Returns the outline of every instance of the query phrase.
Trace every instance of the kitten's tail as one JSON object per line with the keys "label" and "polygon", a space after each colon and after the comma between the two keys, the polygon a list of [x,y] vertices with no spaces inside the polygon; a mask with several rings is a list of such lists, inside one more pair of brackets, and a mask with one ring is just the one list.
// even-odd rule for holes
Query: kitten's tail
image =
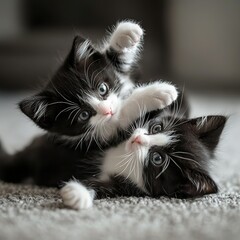
{"label": "kitten's tail", "polygon": [[15,183],[19,183],[23,181],[28,173],[25,171],[27,170],[24,165],[24,163],[18,156],[18,154],[14,155],[11,155],[6,152],[0,140],[0,180],[6,182]]}
{"label": "kitten's tail", "polygon": [[2,158],[4,158],[7,154],[3,147],[2,143],[1,142],[0,140],[0,162]]}
{"label": "kitten's tail", "polygon": [[9,157],[4,148],[1,141],[0,142],[0,180],[5,180],[3,179],[4,173],[4,171],[6,163],[7,162]]}

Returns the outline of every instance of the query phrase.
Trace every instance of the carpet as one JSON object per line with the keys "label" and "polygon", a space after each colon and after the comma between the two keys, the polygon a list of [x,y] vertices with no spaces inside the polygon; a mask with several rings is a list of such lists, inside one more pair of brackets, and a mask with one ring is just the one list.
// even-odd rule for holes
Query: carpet
{"label": "carpet", "polygon": [[[240,97],[236,96],[214,95],[198,95],[194,94],[190,96],[193,111],[191,115],[196,116],[207,114],[231,114],[219,145],[215,160],[212,165],[212,173],[214,178],[220,186],[220,193],[205,196],[201,198],[185,200],[162,198],[158,199],[133,197],[95,200],[93,208],[80,211],[75,211],[64,207],[57,190],[50,188],[43,188],[27,185],[17,185],[0,182],[0,240],[7,240],[40,239],[49,240],[78,239],[82,240],[105,239],[162,239],[166,240],[179,239],[191,240],[196,239],[230,239],[240,239],[240,150],[239,146],[240,126]],[[15,103],[25,95],[0,93],[0,137],[8,152],[13,152],[24,147],[35,135],[42,134],[34,125],[17,111]]]}

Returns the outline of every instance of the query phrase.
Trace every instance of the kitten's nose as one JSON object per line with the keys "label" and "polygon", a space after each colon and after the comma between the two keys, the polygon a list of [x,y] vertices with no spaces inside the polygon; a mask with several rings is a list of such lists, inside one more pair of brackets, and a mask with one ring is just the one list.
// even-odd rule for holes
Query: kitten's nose
{"label": "kitten's nose", "polygon": [[103,115],[113,115],[111,108],[110,110],[107,110],[103,112]]}
{"label": "kitten's nose", "polygon": [[133,143],[135,143],[142,144],[142,140],[140,136],[138,136],[134,138],[132,142]]}
{"label": "kitten's nose", "polygon": [[100,107],[100,113],[103,115],[113,115],[112,110],[111,108],[107,107]]}

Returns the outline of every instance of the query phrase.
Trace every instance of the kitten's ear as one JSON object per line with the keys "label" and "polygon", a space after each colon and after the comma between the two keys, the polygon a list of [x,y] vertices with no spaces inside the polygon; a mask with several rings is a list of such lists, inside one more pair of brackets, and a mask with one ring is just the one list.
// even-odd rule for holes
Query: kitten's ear
{"label": "kitten's ear", "polygon": [[193,119],[190,120],[190,124],[193,126],[195,131],[199,138],[210,151],[212,153],[213,153],[219,141],[219,139],[225,125],[227,118],[224,116],[217,115],[215,116],[211,116],[201,117]]}
{"label": "kitten's ear", "polygon": [[210,176],[206,173],[204,173],[196,171],[189,171],[191,172],[186,172],[187,179],[185,184],[179,186],[179,192],[177,193],[177,197],[182,198],[191,198],[203,196],[203,195],[208,194],[217,193],[218,189],[217,185]]}
{"label": "kitten's ear", "polygon": [[49,98],[42,93],[42,94],[35,95],[27,98],[23,100],[19,103],[19,107],[23,113],[27,116],[33,121],[40,127],[47,130],[48,129],[52,127],[53,121],[53,116],[54,116],[51,111],[46,111],[49,104],[50,103]]}
{"label": "kitten's ear", "polygon": [[79,36],[75,36],[74,40],[73,41],[71,50],[67,59],[71,65],[74,65],[82,61],[83,61],[90,56],[96,51],[88,39],[84,39],[83,37]]}

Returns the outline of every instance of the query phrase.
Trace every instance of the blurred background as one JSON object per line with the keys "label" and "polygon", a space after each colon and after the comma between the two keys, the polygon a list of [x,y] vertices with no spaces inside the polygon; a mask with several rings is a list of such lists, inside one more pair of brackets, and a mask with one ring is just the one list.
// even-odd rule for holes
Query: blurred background
{"label": "blurred background", "polygon": [[107,0],[100,1],[91,0],[0,0],[0,89],[32,89],[41,80],[47,79],[57,68],[69,49],[74,35],[78,33],[97,41],[105,34],[107,28],[122,19],[134,19],[140,22],[146,30],[145,43],[142,64],[143,80],[158,78],[169,78],[177,83],[185,82],[188,88],[196,88],[235,91],[240,91],[240,0],[211,0],[207,1],[195,0],[154,0],[150,1],[138,0],[123,0],[119,1]]}
{"label": "blurred background", "polygon": [[240,87],[240,0],[234,0],[154,0],[150,1],[140,0],[123,0],[119,1],[107,0],[100,1],[91,0],[0,0],[0,133],[13,141],[13,135],[16,141],[28,134],[24,121],[22,126],[18,121],[18,129],[21,133],[18,138],[16,130],[8,127],[16,124],[15,112],[19,112],[16,108],[16,103],[30,91],[36,89],[43,81],[47,81],[59,66],[70,48],[74,34],[79,34],[90,38],[95,42],[101,39],[106,34],[106,29],[122,19],[133,19],[141,23],[146,32],[143,56],[141,63],[143,81],[159,78],[170,80],[188,90],[193,97],[191,101],[195,107],[201,105],[203,109],[212,113],[236,112],[240,103],[239,99]]}

